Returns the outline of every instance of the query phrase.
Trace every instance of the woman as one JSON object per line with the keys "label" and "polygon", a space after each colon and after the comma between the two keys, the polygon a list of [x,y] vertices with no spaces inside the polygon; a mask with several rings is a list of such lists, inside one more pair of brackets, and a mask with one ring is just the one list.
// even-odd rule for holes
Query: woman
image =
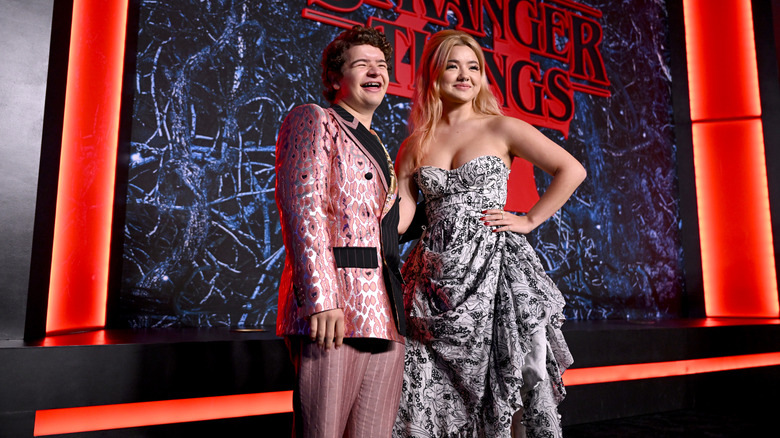
{"label": "woman", "polygon": [[[484,56],[476,40],[461,31],[447,30],[432,35],[425,48],[417,76],[410,120],[411,135],[400,148],[396,162],[401,214],[399,233],[406,231],[414,216],[418,190],[424,195],[427,225],[404,265],[404,301],[409,326],[402,398],[394,436],[475,436],[484,437],[535,436],[556,437],[561,435],[557,405],[564,396],[561,374],[571,363],[571,357],[561,333],[563,297],[544,270],[523,234],[529,233],[561,208],[587,174],[579,162],[533,127],[520,120],[502,115],[498,103],[487,84]],[[524,158],[554,177],[542,197],[524,216],[503,212],[511,158]]]}

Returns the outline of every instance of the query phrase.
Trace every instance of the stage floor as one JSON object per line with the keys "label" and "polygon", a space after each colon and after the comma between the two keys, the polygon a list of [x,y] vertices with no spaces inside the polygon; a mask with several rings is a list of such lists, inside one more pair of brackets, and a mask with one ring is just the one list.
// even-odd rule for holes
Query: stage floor
{"label": "stage floor", "polygon": [[[30,436],[37,410],[110,405],[292,390],[292,371],[284,344],[271,327],[262,332],[226,329],[184,329],[106,330],[51,337],[36,341],[0,340],[0,430],[19,432],[15,436]],[[567,386],[567,396],[560,407],[567,438],[712,437],[717,438],[762,436],[759,432],[780,409],[780,364],[753,368]],[[563,331],[575,359],[572,369],[701,359],[780,352],[780,319],[725,319],[721,318],[648,321],[567,321]],[[284,436],[292,418],[287,413],[112,430],[111,437],[160,436],[173,437],[218,430],[275,431],[268,436]],[[97,431],[82,436],[104,436]]]}
{"label": "stage floor", "polygon": [[668,412],[648,414],[644,415],[569,426],[564,427],[564,437],[569,438],[738,438],[769,436],[769,431],[776,430],[776,419],[767,412],[718,412],[711,410],[701,410],[688,409]]}

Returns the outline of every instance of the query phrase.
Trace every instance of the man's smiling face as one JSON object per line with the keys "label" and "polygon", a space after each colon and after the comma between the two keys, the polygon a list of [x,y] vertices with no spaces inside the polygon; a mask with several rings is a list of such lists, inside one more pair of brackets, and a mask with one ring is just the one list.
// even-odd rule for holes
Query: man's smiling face
{"label": "man's smiling face", "polygon": [[339,80],[334,81],[334,87],[337,91],[335,102],[343,106],[347,106],[360,113],[372,113],[378,107],[385,95],[388,87],[389,77],[387,61],[383,53],[379,48],[369,45],[357,45],[349,48],[344,54],[345,62],[341,70],[342,76]]}

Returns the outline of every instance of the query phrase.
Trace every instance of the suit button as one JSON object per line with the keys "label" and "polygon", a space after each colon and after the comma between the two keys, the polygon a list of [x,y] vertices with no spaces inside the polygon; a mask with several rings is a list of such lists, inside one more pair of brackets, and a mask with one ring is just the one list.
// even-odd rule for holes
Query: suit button
{"label": "suit button", "polygon": [[365,178],[368,180],[371,180],[373,178],[373,174],[370,172],[369,172],[365,174]]}

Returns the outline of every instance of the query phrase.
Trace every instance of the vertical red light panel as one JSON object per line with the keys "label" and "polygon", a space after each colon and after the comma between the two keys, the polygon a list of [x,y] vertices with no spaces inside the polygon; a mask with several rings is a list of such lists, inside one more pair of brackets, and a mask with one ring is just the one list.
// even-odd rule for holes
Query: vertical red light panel
{"label": "vertical red light panel", "polygon": [[780,312],[770,214],[752,14],[750,1],[736,0],[683,0],[696,188],[702,256],[702,269],[706,316],[777,317]]}
{"label": "vertical red light panel", "polygon": [[64,332],[105,326],[109,254],[117,148],[127,10],[127,0],[74,0],[62,140],[46,328],[47,333]]}
{"label": "vertical red light panel", "polygon": [[749,119],[719,122],[695,123],[692,128],[695,148],[694,157],[699,215],[706,312],[708,316],[778,316],[777,287],[774,266],[774,258],[761,119]]}

